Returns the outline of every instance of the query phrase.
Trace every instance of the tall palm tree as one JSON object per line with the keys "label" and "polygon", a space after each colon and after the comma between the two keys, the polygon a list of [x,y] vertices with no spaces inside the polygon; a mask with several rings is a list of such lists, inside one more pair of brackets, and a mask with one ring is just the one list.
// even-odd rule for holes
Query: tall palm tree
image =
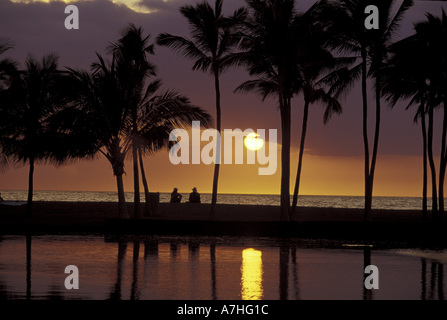
{"label": "tall palm tree", "polygon": [[53,54],[47,54],[39,61],[30,55],[26,58],[24,70],[20,70],[16,76],[12,78],[10,86],[2,96],[0,114],[3,124],[1,130],[1,144],[6,155],[15,163],[29,163],[27,215],[31,217],[32,211],[34,169],[37,163],[47,163],[61,164],[74,158],[83,156],[79,149],[69,146],[73,139],[65,130],[61,130],[61,115],[70,104],[67,94],[68,87],[65,77],[58,68],[58,57]]}
{"label": "tall palm tree", "polygon": [[92,64],[92,73],[70,69],[71,73],[76,85],[72,86],[77,90],[77,103],[82,111],[79,117],[77,131],[84,134],[85,144],[92,145],[94,150],[104,155],[110,163],[116,180],[118,193],[118,206],[120,218],[129,218],[128,210],[126,206],[123,179],[124,169],[124,160],[131,147],[130,143],[126,138],[131,111],[125,92],[126,85],[121,82],[125,79],[120,79],[114,58],[111,63],[107,62],[97,53],[98,61]]}
{"label": "tall palm tree", "polygon": [[138,103],[138,107],[136,126],[132,133],[129,137],[133,146],[137,148],[137,154],[141,171],[146,201],[146,213],[151,214],[149,206],[150,202],[148,185],[145,173],[143,161],[143,155],[147,154],[151,155],[165,148],[169,148],[172,144],[167,138],[172,130],[179,128],[185,128],[191,125],[192,121],[200,121],[205,127],[210,124],[211,118],[208,114],[201,109],[191,105],[189,99],[175,91],[169,90],[159,93],[162,83],[158,78],[148,85],[144,94]]}
{"label": "tall palm tree", "polygon": [[[440,106],[444,107],[444,114],[442,134],[439,180],[439,212],[443,212],[443,181],[445,173],[445,150],[446,118],[445,106],[446,96],[445,57],[445,24],[447,20],[443,11],[442,17],[438,18],[427,13],[427,20],[415,24],[416,33],[392,45],[391,50],[392,55],[384,72],[384,81],[383,92],[394,105],[400,99],[410,99],[409,106],[416,103],[419,107],[414,119],[421,118],[423,141],[423,215],[426,220],[426,206],[427,161],[429,164],[431,173],[432,191],[432,216],[435,221],[438,215],[438,208],[437,179],[433,151],[433,127],[434,109]],[[428,117],[428,128],[426,128],[426,117]]]}
{"label": "tall palm tree", "polygon": [[301,83],[300,90],[303,94],[304,100],[303,116],[296,178],[291,211],[291,217],[294,217],[298,200],[299,191],[301,176],[309,110],[310,105],[317,102],[322,103],[326,108],[323,120],[325,125],[334,113],[340,114],[342,110],[341,106],[338,100],[329,93],[330,89],[325,87],[340,73],[346,72],[345,67],[350,65],[353,59],[349,57],[334,57],[330,51],[325,47],[327,37],[332,36],[327,32],[324,21],[321,19],[323,11],[327,5],[327,1],[323,0],[317,2],[305,12],[296,16],[299,31],[297,36],[301,43],[299,49],[297,62],[299,66]]}
{"label": "tall palm tree", "polygon": [[[236,44],[237,39],[234,35],[237,27],[243,20],[246,14],[245,9],[241,8],[237,10],[229,17],[225,17],[222,12],[223,0],[215,0],[214,10],[208,2],[204,1],[199,3],[194,6],[190,5],[185,5],[180,8],[180,12],[188,21],[190,28],[192,39],[173,35],[167,33],[163,33],[158,36],[156,42],[160,45],[169,47],[186,57],[194,60],[193,70],[199,70],[205,72],[210,72],[214,79],[215,98],[216,110],[216,129],[221,133],[221,109],[220,76],[228,67],[235,64],[238,60],[234,58],[233,49]],[[215,220],[216,216],[215,208],[217,201],[218,182],[220,167],[220,155],[221,141],[216,141],[217,145],[216,159],[214,170],[210,218]]]}
{"label": "tall palm tree", "polygon": [[[443,9],[441,15],[439,18],[429,13],[426,14],[426,20],[418,23],[415,26],[416,35],[420,40],[426,55],[429,59],[427,67],[430,72],[429,79],[430,85],[433,89],[438,101],[442,105],[443,117],[443,122],[441,136],[441,142],[438,189],[439,213],[439,218],[443,219],[444,211],[444,185],[447,163],[447,60],[447,17]],[[435,214],[434,219],[438,218]]]}
{"label": "tall palm tree", "polygon": [[[394,0],[381,1],[351,0],[332,2],[332,14],[334,18],[330,24],[331,31],[335,36],[331,44],[342,52],[357,55],[359,59],[359,63],[353,67],[344,80],[345,84],[361,78],[362,100],[362,118],[364,155],[365,201],[364,221],[371,221],[371,213],[374,177],[378,152],[381,115],[381,71],[385,65],[389,49],[396,31],[405,13],[413,4],[413,0],[404,0],[398,7],[393,16],[393,11],[396,5]],[[367,77],[373,77],[375,88],[375,121],[372,154],[371,152],[368,131],[368,118]],[[365,28],[365,9],[369,4],[378,7],[379,28],[370,30]]]}
{"label": "tall palm tree", "polygon": [[141,218],[140,205],[140,197],[138,159],[138,153],[139,147],[137,144],[137,124],[138,118],[139,100],[142,95],[146,79],[156,75],[156,66],[149,62],[147,56],[154,54],[154,45],[149,43],[150,35],[144,37],[142,28],[137,28],[135,25],[131,24],[122,31],[122,36],[116,43],[112,43],[109,47],[109,51],[113,54],[116,61],[116,66],[121,78],[127,80],[122,83],[126,85],[125,89],[125,93],[128,97],[131,111],[131,121],[132,123],[130,135],[132,138],[132,152],[134,179],[134,218]]}
{"label": "tall palm tree", "polygon": [[123,179],[125,158],[130,154],[133,145],[142,150],[148,149],[157,150],[167,145],[169,132],[175,128],[182,127],[194,120],[203,121],[205,125],[210,121],[209,115],[199,108],[191,105],[189,99],[173,91],[167,91],[162,94],[154,95],[160,86],[161,82],[157,80],[147,85],[142,96],[138,97],[137,107],[136,128],[133,122],[133,104],[129,102],[127,83],[128,77],[123,74],[117,66],[115,57],[111,63],[106,63],[102,57],[98,55],[98,62],[92,65],[92,74],[82,71],[70,70],[75,82],[72,87],[77,96],[77,103],[82,112],[78,115],[77,124],[73,125],[75,135],[81,137],[85,145],[89,147],[93,153],[102,153],[110,162],[117,181],[119,218],[129,218],[125,200]]}
{"label": "tall palm tree", "polygon": [[235,91],[249,92],[254,91],[258,93],[264,101],[267,97],[274,97],[278,100],[281,122],[281,142],[282,146],[281,153],[281,189],[280,194],[281,220],[290,220],[290,157],[291,135],[291,100],[295,93],[300,90],[302,82],[297,61],[300,45],[298,27],[295,9],[295,1],[291,0],[272,1],[266,0],[248,0],[247,2],[250,13],[245,26],[241,43],[241,48],[246,50],[245,59],[249,74],[256,79],[246,81],[238,86]]}
{"label": "tall palm tree", "polygon": [[[427,83],[427,71],[424,65],[425,60],[420,60],[426,58],[425,54],[417,44],[417,40],[415,36],[410,36],[393,44],[390,49],[391,55],[386,67],[382,71],[383,81],[382,92],[393,108],[399,100],[411,99],[406,109],[407,109],[413,104],[420,105],[414,118],[415,124],[420,117],[421,122],[423,142],[423,201],[422,208],[424,220],[427,214],[427,178],[428,174],[427,169],[427,139],[426,118],[427,114],[426,99],[429,89]],[[415,64],[416,61],[421,61],[422,63]]]}

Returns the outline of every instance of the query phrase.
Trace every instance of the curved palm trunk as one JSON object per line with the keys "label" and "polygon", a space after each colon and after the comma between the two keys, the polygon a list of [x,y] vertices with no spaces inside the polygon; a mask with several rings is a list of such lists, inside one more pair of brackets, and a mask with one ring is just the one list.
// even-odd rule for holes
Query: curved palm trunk
{"label": "curved palm trunk", "polygon": [[433,155],[433,108],[431,106],[428,113],[428,141],[427,146],[429,163],[431,172],[432,190],[432,220],[436,222],[437,216],[437,195],[436,176],[436,172]]}
{"label": "curved palm trunk", "polygon": [[129,217],[126,205],[124,189],[122,174],[118,174],[120,175],[116,175],[117,186],[118,192],[118,200],[119,214],[119,218],[123,218],[125,219],[129,218]]}
{"label": "curved palm trunk", "polygon": [[369,184],[370,184],[368,197],[369,197],[368,205],[369,203],[368,211],[368,215],[365,217],[367,221],[371,221],[371,212],[372,202],[373,188],[375,171],[378,152],[379,137],[380,129],[381,112],[380,89],[380,83],[381,77],[380,79],[379,71],[377,71],[376,82],[376,110],[375,127],[374,140],[372,157],[370,170],[369,177]]}
{"label": "curved palm trunk", "polygon": [[282,137],[281,164],[281,193],[280,197],[281,211],[281,220],[286,221],[290,220],[290,156],[291,134],[291,116],[290,99],[282,98],[279,99],[283,100],[281,109]]}
{"label": "curved palm trunk", "polygon": [[30,166],[29,170],[28,185],[28,192],[27,205],[26,214],[29,218],[30,217],[32,216],[33,196],[33,178],[35,163],[34,157],[31,157],[29,160]]}
{"label": "curved palm trunk", "polygon": [[300,182],[302,167],[304,148],[305,141],[307,129],[309,102],[307,99],[305,102],[303,116],[302,129],[299,154],[297,172],[295,185],[292,204],[291,215],[292,219],[294,217],[298,200]]}
{"label": "curved palm trunk", "polygon": [[427,186],[428,174],[427,165],[428,161],[427,156],[427,136],[425,118],[424,105],[421,105],[422,110],[421,111],[421,125],[422,129],[423,147],[423,188],[422,193],[423,197],[422,204],[422,212],[423,222],[427,221]]}
{"label": "curved palm trunk", "polygon": [[221,129],[221,112],[220,97],[220,93],[219,74],[217,69],[215,67],[214,72],[215,85],[216,103],[216,128],[219,134],[219,140],[215,142],[217,142],[215,161],[214,174],[213,179],[212,198],[210,212],[210,219],[215,221],[216,217],[216,209],[217,197],[218,181],[220,168],[221,136],[220,137]]}
{"label": "curved palm trunk", "polygon": [[444,108],[443,113],[444,111],[443,124],[442,137],[441,148],[440,161],[439,184],[439,219],[442,219],[444,214],[444,186],[446,167],[447,156],[446,151],[446,145],[447,123],[447,111],[445,110],[446,104],[444,104]]}
{"label": "curved palm trunk", "polygon": [[370,180],[369,167],[369,145],[368,141],[367,118],[367,84],[366,86],[367,72],[366,49],[362,46],[362,90],[363,116],[363,132],[364,154],[364,167],[365,197],[364,220],[369,222],[372,202],[372,197]]}
{"label": "curved palm trunk", "polygon": [[141,149],[139,147],[138,154],[141,172],[142,179],[145,195],[145,207],[146,215],[151,217],[152,213],[150,209],[150,203],[149,190],[144,167],[142,153]]}

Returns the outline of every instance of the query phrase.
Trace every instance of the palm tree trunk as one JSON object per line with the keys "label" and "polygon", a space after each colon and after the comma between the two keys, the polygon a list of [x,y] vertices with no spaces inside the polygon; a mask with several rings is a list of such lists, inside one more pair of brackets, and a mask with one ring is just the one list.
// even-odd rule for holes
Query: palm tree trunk
{"label": "palm tree trunk", "polygon": [[429,163],[431,172],[432,190],[432,220],[436,222],[437,216],[437,195],[436,176],[436,172],[433,155],[433,108],[429,106],[428,119],[428,141],[427,146]]}
{"label": "palm tree trunk", "polygon": [[221,147],[221,135],[220,137],[221,129],[221,114],[220,95],[219,72],[218,68],[214,68],[215,89],[216,101],[216,127],[219,134],[219,139],[220,140],[216,141],[217,145],[215,157],[215,163],[213,180],[212,197],[210,212],[210,220],[216,220],[216,209],[215,209],[217,201],[218,180],[219,176],[220,167]]}
{"label": "palm tree trunk", "polygon": [[368,141],[367,118],[367,84],[366,86],[367,72],[366,50],[362,45],[362,87],[363,119],[363,132],[364,154],[364,162],[365,196],[364,221],[370,221],[370,214],[372,202],[372,197],[370,180],[369,165],[369,145]]}
{"label": "palm tree trunk", "polygon": [[444,107],[443,113],[444,111],[443,123],[442,136],[441,149],[440,160],[439,183],[439,219],[442,219],[444,214],[444,184],[446,168],[446,145],[447,123],[447,109],[446,111]]}
{"label": "palm tree trunk", "polygon": [[143,185],[145,194],[145,206],[146,214],[147,216],[151,216],[150,203],[149,190],[144,167],[142,153],[141,148],[139,148],[138,153],[139,160],[142,178]]}
{"label": "palm tree trunk", "polygon": [[32,216],[33,196],[33,178],[35,163],[34,157],[31,157],[29,160],[30,166],[29,170],[28,189],[28,193],[27,206],[26,213],[27,217],[31,217]]}
{"label": "palm tree trunk", "polygon": [[425,111],[423,110],[424,106],[425,105],[421,105],[422,110],[420,111],[421,117],[422,136],[423,140],[423,189],[422,196],[423,194],[422,207],[422,212],[423,222],[427,221],[427,186],[428,174],[427,165],[428,161],[427,156],[427,136],[425,118]]}
{"label": "palm tree trunk", "polygon": [[309,101],[305,99],[304,111],[303,115],[302,130],[301,136],[299,156],[298,161],[298,165],[296,179],[294,191],[293,198],[291,213],[292,219],[295,215],[295,213],[298,200],[300,181],[302,167],[304,148],[305,141],[307,129],[308,115],[309,105]]}
{"label": "palm tree trunk", "polygon": [[122,173],[118,174],[116,174],[117,187],[118,191],[118,200],[119,214],[119,218],[124,219],[128,219],[129,215],[127,210],[125,198],[124,187],[122,175]]}
{"label": "palm tree trunk", "polygon": [[136,146],[132,146],[133,169],[134,177],[134,218],[136,219],[140,219],[141,217],[140,202],[140,196],[139,179],[138,158],[138,149]]}
{"label": "palm tree trunk", "polygon": [[281,220],[286,221],[290,220],[290,156],[291,134],[291,116],[290,99],[285,98],[281,97],[282,100],[283,98],[281,115],[282,129],[282,139],[281,162],[281,193],[280,197],[281,209]]}
{"label": "palm tree trunk", "polygon": [[[370,170],[369,177],[369,182],[370,186],[369,190],[370,192],[369,196],[371,200],[369,202],[370,207],[369,208],[369,212],[371,211],[372,203],[373,188],[375,171],[376,164],[378,151],[379,139],[380,128],[381,112],[380,89],[380,79],[379,70],[376,73],[376,110],[375,129],[374,138],[373,151]],[[371,220],[371,215],[370,212],[366,218],[366,222]]]}

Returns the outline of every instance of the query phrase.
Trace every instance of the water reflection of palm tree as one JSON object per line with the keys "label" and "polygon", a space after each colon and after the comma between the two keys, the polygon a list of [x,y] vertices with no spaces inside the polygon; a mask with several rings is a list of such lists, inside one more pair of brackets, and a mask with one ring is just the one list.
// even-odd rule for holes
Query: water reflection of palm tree
{"label": "water reflection of palm tree", "polygon": [[[159,245],[157,239],[153,239],[149,240],[144,240],[144,264],[142,284],[141,292],[145,289],[149,279],[157,280],[158,274],[155,273],[158,272],[158,261]],[[151,268],[151,263],[155,263],[157,265],[153,267],[155,268]],[[153,271],[154,273],[148,275],[148,271]]]}
{"label": "water reflection of palm tree", "polygon": [[[365,245],[363,252],[363,271],[369,265],[371,265],[371,248],[367,245]],[[363,295],[363,300],[373,300],[373,290],[375,289],[367,289],[365,285],[364,281],[362,281]],[[364,274],[364,277],[368,276]]]}
{"label": "water reflection of palm tree", "polygon": [[29,300],[31,299],[31,257],[32,241],[32,237],[31,233],[27,232],[26,235],[26,299]]}
{"label": "water reflection of palm tree", "polygon": [[438,300],[444,300],[444,287],[443,264],[439,262],[435,261],[431,261],[430,270],[430,275],[428,293],[427,290],[427,283],[428,285],[427,276],[428,271],[427,264],[427,258],[421,258],[421,300],[433,300],[437,297]]}
{"label": "water reflection of palm tree", "polygon": [[[289,296],[289,290],[290,292],[289,284],[293,285],[293,289],[294,299],[300,299],[299,282],[298,277],[297,254],[297,249],[295,244],[287,244],[285,243],[280,246],[279,268],[280,266],[279,283],[279,288],[280,300],[285,300],[293,298]],[[289,280],[290,271],[292,281]]]}
{"label": "water reflection of palm tree", "polygon": [[217,293],[216,272],[216,240],[213,238],[210,243],[210,258],[211,278],[211,294],[212,300],[217,300]]}
{"label": "water reflection of palm tree", "polygon": [[280,265],[279,272],[279,299],[282,300],[287,300],[288,298],[288,293],[289,287],[288,289],[289,280],[288,282],[289,270],[289,260],[290,254],[289,247],[286,245],[281,245],[280,247],[279,258],[279,267]]}
{"label": "water reflection of palm tree", "polygon": [[292,277],[293,281],[292,284],[294,285],[295,291],[294,289],[295,295],[295,299],[299,300],[300,298],[300,294],[299,296],[300,291],[299,290],[299,286],[297,258],[297,248],[295,244],[292,244],[291,247],[291,254],[292,266],[291,264],[292,270]]}
{"label": "water reflection of palm tree", "polygon": [[[196,285],[198,272],[199,258],[200,247],[200,243],[195,240],[191,239],[188,243],[188,256],[190,271],[190,283],[193,288]],[[194,294],[197,290],[191,290]],[[194,295],[192,297],[194,300]]]}
{"label": "water reflection of palm tree", "polygon": [[117,264],[116,275],[116,280],[112,290],[109,295],[109,299],[114,300],[121,300],[122,298],[122,279],[125,259],[127,248],[127,241],[125,240],[119,239],[118,242]]}
{"label": "water reflection of palm tree", "polygon": [[138,269],[140,245],[139,240],[134,240],[133,243],[133,257],[132,262],[133,260],[132,276],[131,293],[130,300],[139,300],[140,297],[140,293],[138,285],[138,277],[139,267]]}

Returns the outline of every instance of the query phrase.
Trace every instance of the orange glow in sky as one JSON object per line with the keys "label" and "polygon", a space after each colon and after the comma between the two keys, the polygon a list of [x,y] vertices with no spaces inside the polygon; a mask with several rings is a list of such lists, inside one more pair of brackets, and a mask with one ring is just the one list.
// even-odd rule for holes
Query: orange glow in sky
{"label": "orange glow in sky", "polygon": [[[305,155],[304,160],[300,194],[311,195],[363,195],[363,157],[328,157]],[[40,165],[35,168],[35,190],[101,191],[116,191],[116,183],[109,163],[102,156],[92,161],[82,161],[59,167],[48,165]],[[169,162],[168,152],[164,151],[152,157],[145,157],[145,168],[150,190],[156,192],[171,192],[175,186],[182,192],[189,192],[194,185],[203,193],[211,193],[214,166],[201,164],[174,165]],[[422,159],[418,156],[380,155],[377,165],[374,192],[374,196],[420,196],[422,181]],[[280,178],[280,163],[275,175],[258,176],[258,165],[240,164],[221,164],[219,187],[219,193],[252,194],[279,194]],[[3,172],[0,181],[0,190],[27,190],[28,165],[20,168],[11,168]],[[128,161],[126,165],[126,173],[124,177],[125,191],[129,192],[133,191],[133,183],[132,164]],[[291,182],[291,193],[295,182],[298,149],[292,149]],[[280,161],[280,150],[278,150],[278,163]]]}

